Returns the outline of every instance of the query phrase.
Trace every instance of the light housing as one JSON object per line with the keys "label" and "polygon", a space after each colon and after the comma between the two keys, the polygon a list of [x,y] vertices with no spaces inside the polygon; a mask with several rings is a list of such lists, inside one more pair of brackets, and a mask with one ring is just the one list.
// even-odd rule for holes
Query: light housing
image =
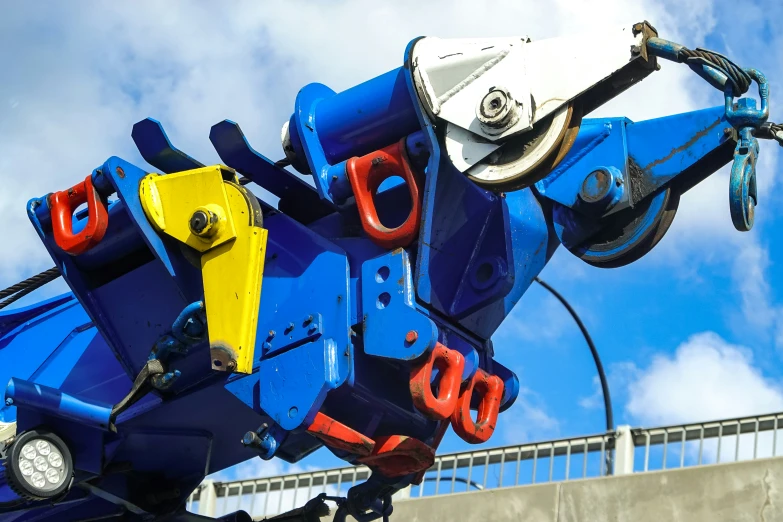
{"label": "light housing", "polygon": [[14,492],[24,498],[31,500],[45,500],[60,496],[71,487],[73,475],[73,465],[71,453],[64,441],[59,437],[47,429],[34,429],[18,435],[8,450],[5,463],[7,480]]}

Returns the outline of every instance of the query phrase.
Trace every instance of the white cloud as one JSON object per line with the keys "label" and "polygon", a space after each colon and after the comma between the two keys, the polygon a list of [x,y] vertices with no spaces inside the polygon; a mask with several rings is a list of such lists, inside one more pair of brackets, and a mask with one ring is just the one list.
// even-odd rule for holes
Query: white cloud
{"label": "white cloud", "polygon": [[678,347],[673,355],[657,355],[646,368],[639,369],[627,388],[628,398],[627,411],[636,421],[646,426],[654,426],[705,421],[777,412],[783,410],[783,390],[780,385],[766,377],[754,364],[752,352],[747,347],[730,344],[715,333],[706,332],[694,335]]}
{"label": "white cloud", "polygon": [[[545,403],[538,394],[527,388],[521,387],[518,398],[511,409],[501,414],[502,418],[499,423],[504,441],[508,444],[518,444],[531,441],[550,439],[559,435],[560,425],[557,419],[553,417],[547,412]],[[493,445],[498,443],[493,440]]]}
{"label": "white cloud", "polygon": [[[653,427],[713,421],[780,412],[783,408],[783,389],[780,384],[767,377],[754,363],[752,353],[747,347],[730,344],[713,332],[704,332],[692,336],[678,347],[673,355],[658,354],[647,367],[641,368],[631,363],[626,363],[624,374],[626,382],[620,392],[627,397],[626,410],[630,423],[644,427]],[[732,435],[705,439],[703,443],[697,440],[686,443],[684,456],[681,442],[669,443],[667,457],[660,446],[638,451],[635,469],[640,470],[644,460],[653,469],[660,469],[666,457],[667,467],[677,467],[682,459],[689,465],[716,461],[720,452],[720,461],[725,462],[773,456],[775,432],[761,432],[757,437],[751,433],[737,437]]]}

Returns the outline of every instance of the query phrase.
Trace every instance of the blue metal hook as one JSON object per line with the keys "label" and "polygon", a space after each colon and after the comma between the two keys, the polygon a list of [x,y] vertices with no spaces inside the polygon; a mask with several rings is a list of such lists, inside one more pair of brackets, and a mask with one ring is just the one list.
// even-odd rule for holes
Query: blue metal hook
{"label": "blue metal hook", "polygon": [[755,166],[759,151],[758,140],[752,136],[753,127],[743,127],[740,132],[740,138],[735,151],[730,180],[730,210],[732,221],[736,229],[740,231],[750,231],[754,222],[754,211],[758,201]]}
{"label": "blue metal hook", "polygon": [[753,227],[755,206],[758,202],[755,167],[759,152],[758,142],[754,135],[755,130],[767,121],[769,114],[769,89],[767,81],[763,74],[755,69],[747,69],[746,72],[758,83],[761,102],[761,108],[757,109],[755,100],[751,98],[740,98],[735,105],[730,87],[725,92],[725,118],[734,128],[738,130],[739,138],[734,154],[734,160],[731,171],[729,201],[732,221],[736,229],[740,231],[749,231]]}

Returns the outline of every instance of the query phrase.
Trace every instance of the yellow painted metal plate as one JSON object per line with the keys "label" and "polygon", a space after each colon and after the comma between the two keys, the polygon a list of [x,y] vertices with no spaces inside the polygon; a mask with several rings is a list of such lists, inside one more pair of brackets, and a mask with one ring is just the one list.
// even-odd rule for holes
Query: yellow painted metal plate
{"label": "yellow painted metal plate", "polygon": [[[151,174],[142,179],[140,187],[140,198],[146,215],[156,229],[176,239],[201,252],[208,250],[236,237],[235,227],[223,186],[225,167],[211,166],[183,172],[165,175]],[[196,235],[190,230],[189,223],[194,212],[203,206],[217,211],[220,220],[218,229],[215,235],[209,238],[203,238]]]}
{"label": "yellow painted metal plate", "polygon": [[213,368],[217,370],[226,370],[225,365],[235,365],[234,371],[241,373],[251,373],[252,369],[260,300],[267,234],[266,230],[260,227],[260,208],[254,209],[252,203],[258,208],[258,201],[242,187],[229,183],[224,183],[225,192],[236,227],[236,238],[204,253],[201,259],[206,311]]}
{"label": "yellow painted metal plate", "polygon": [[[150,174],[143,179],[140,188],[140,198],[146,215],[158,232],[166,234],[201,252],[201,268],[212,366],[214,370],[252,373],[267,233],[263,228],[260,205],[253,195],[237,183],[234,172],[222,166],[212,166],[168,175]],[[190,228],[191,217],[198,210],[207,210],[217,216],[218,223],[213,234],[208,237],[196,235]]]}

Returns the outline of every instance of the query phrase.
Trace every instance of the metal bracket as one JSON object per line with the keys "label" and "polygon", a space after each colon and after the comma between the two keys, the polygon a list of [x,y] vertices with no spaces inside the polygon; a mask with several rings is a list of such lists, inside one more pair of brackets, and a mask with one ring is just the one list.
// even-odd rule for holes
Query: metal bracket
{"label": "metal bracket", "polygon": [[436,346],[438,332],[434,322],[416,310],[414,302],[414,291],[410,264],[407,252],[401,248],[394,251],[364,262],[362,266],[362,310],[364,330],[364,350],[367,354],[387,358],[410,361],[418,358]]}
{"label": "metal bracket", "polygon": [[131,136],[141,155],[148,163],[165,173],[170,173],[201,168],[205,165],[173,146],[160,122],[151,118],[147,118],[133,125]]}
{"label": "metal bracket", "polygon": [[257,199],[236,183],[235,173],[221,166],[211,166],[164,176],[152,174],[141,180],[140,197],[145,214],[156,229],[201,253],[200,259],[212,362],[212,369],[220,371],[235,371],[247,374],[252,372],[267,232],[261,225],[261,213]]}

